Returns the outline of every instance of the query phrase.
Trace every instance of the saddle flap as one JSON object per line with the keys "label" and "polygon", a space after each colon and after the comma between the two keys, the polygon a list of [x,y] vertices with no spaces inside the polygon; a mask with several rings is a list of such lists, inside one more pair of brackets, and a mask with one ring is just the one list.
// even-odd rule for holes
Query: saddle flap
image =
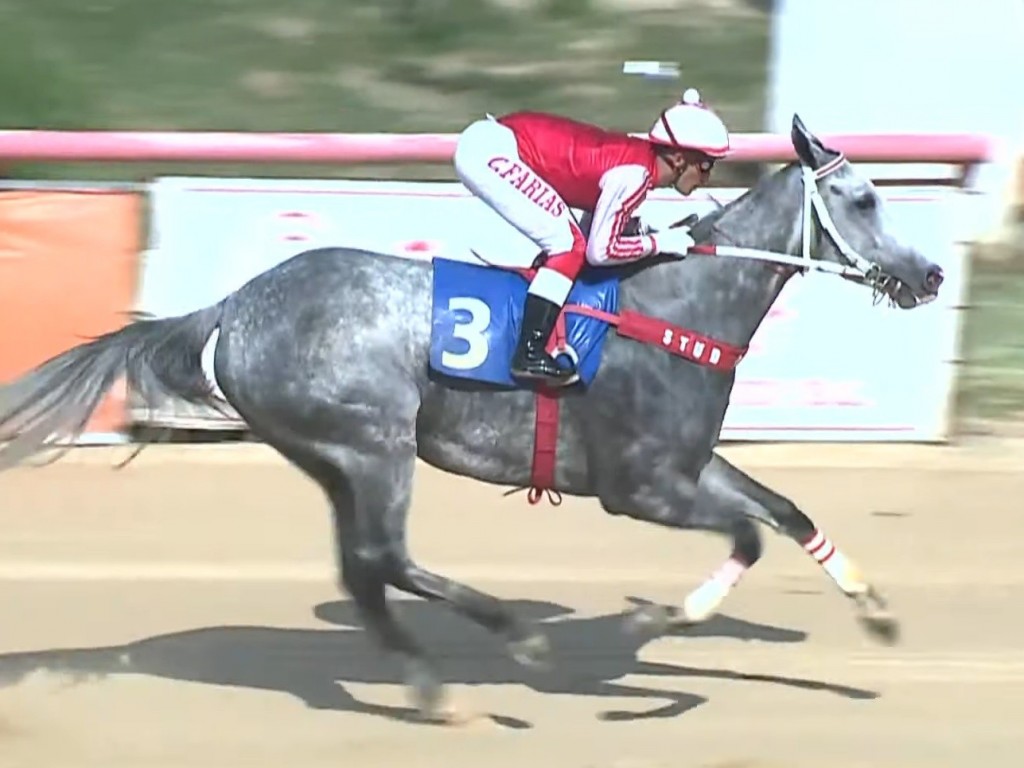
{"label": "saddle flap", "polygon": [[[487,266],[434,257],[432,317],[429,365],[435,372],[451,377],[518,389],[525,386],[511,376],[510,365],[520,330],[528,283],[525,273],[507,268]],[[579,360],[580,383],[586,387],[597,373],[608,324],[603,320],[571,313],[563,313],[564,340],[571,346]],[[576,304],[611,312],[617,311],[619,279],[617,275],[586,272],[575,282],[566,304]]]}

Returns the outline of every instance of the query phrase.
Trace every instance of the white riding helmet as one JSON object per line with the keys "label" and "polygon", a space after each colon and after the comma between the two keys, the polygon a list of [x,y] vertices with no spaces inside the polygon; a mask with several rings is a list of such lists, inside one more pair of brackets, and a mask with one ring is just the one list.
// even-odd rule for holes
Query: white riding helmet
{"label": "white riding helmet", "polygon": [[664,110],[645,137],[650,142],[679,149],[689,149],[701,152],[711,157],[718,158],[726,156],[730,150],[729,132],[723,121],[711,110],[702,103],[699,92],[694,88],[688,88],[679,102]]}

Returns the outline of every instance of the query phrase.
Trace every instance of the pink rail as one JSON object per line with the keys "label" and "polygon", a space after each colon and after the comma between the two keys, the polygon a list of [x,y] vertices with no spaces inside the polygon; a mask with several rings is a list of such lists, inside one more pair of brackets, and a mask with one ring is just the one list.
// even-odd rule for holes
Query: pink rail
{"label": "pink rail", "polygon": [[[0,131],[0,160],[87,162],[233,162],[256,163],[444,163],[450,161],[456,138],[453,134],[154,132],[12,130]],[[845,152],[854,161],[881,163],[937,163],[971,166],[992,159],[993,145],[987,136],[971,134],[822,134],[823,143]],[[795,157],[788,135],[761,133],[734,134],[732,162],[786,162]]]}

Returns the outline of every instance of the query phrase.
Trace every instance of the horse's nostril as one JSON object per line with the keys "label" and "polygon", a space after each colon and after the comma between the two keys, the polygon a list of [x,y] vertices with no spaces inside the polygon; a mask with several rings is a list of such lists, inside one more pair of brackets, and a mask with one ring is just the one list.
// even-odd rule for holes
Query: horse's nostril
{"label": "horse's nostril", "polygon": [[928,291],[932,292],[936,292],[944,281],[944,275],[941,268],[935,267],[928,271],[925,278],[925,286]]}

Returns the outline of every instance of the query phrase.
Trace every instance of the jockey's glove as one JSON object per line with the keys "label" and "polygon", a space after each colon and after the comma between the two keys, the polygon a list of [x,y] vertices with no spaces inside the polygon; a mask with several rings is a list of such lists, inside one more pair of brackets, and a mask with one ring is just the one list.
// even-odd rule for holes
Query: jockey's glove
{"label": "jockey's glove", "polygon": [[663,254],[684,257],[688,254],[689,249],[695,245],[695,241],[691,236],[688,227],[678,227],[660,231],[654,236],[658,252]]}

